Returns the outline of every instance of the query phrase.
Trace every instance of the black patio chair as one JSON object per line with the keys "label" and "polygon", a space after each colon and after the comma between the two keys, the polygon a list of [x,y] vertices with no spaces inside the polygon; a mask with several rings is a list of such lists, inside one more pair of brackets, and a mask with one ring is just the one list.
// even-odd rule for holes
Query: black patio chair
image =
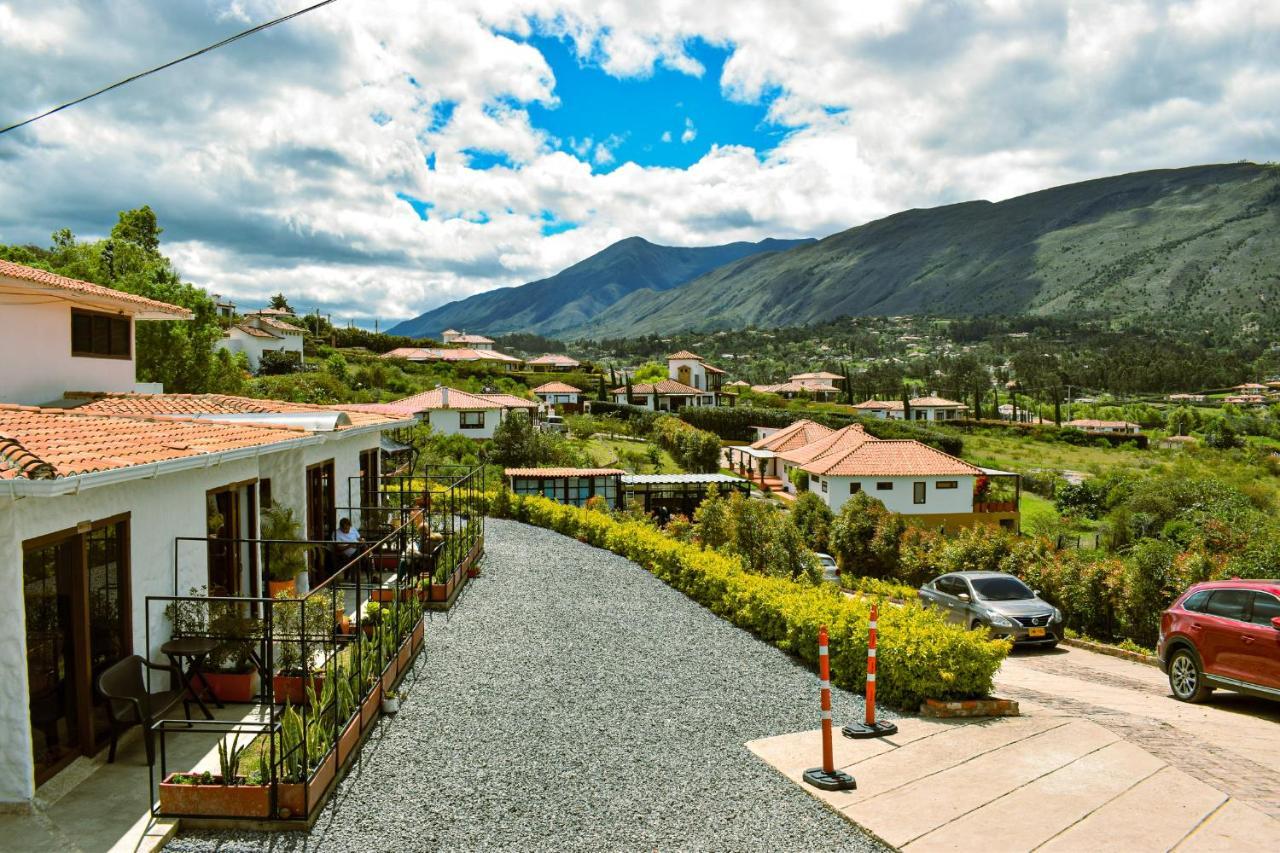
{"label": "black patio chair", "polygon": [[[185,718],[190,720],[189,699],[186,690],[181,687],[182,681],[173,667],[153,664],[139,655],[132,655],[110,666],[100,674],[97,685],[99,693],[107,700],[108,715],[111,725],[111,740],[107,763],[114,763],[119,735],[135,722],[141,725],[149,765],[154,764],[154,750],[152,726],[180,701],[183,705]],[[148,692],[143,668],[169,673],[171,690]]]}

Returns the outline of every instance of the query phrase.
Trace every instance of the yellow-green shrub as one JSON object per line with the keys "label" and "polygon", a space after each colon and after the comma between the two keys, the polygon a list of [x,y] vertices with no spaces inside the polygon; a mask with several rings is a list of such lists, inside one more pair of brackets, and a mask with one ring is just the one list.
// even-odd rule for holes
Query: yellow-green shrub
{"label": "yellow-green shrub", "polygon": [[[783,578],[748,573],[736,557],[677,541],[645,523],[619,520],[604,513],[565,505],[535,495],[524,498],[521,513],[528,522],[624,556],[732,623],[816,666],[818,628],[828,625],[834,684],[858,692],[865,684],[869,602],[843,595],[831,584],[810,585]],[[926,698],[950,699],[983,696],[990,692],[993,676],[1008,651],[1008,644],[946,623],[941,616],[910,602],[905,606],[883,605],[879,615],[877,696],[885,704],[914,709]]]}

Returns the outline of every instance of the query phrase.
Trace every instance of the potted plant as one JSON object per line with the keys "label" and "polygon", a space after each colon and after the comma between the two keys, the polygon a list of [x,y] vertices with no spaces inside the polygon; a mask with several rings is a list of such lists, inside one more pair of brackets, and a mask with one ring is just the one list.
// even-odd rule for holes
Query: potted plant
{"label": "potted plant", "polygon": [[361,627],[366,636],[372,638],[377,627],[381,625],[387,609],[381,604],[373,599],[365,602],[362,612]]}
{"label": "potted plant", "polygon": [[[280,648],[279,657],[281,668],[273,677],[273,696],[276,703],[304,704],[308,689],[322,690],[326,674],[312,666],[312,652],[317,649],[323,650],[326,641],[331,641],[334,628],[334,614],[326,597],[318,594],[299,600],[290,599],[286,594],[281,594],[274,605],[273,617],[277,627],[275,635]],[[307,655],[304,660],[304,644]]]}
{"label": "potted plant", "polygon": [[209,605],[209,635],[222,641],[208,657],[202,672],[203,678],[218,701],[247,703],[254,701],[260,690],[261,681],[259,672],[253,661],[253,638],[259,634],[257,620],[241,615],[238,604],[214,600]]}
{"label": "potted plant", "polygon": [[240,764],[250,744],[240,746],[237,734],[229,748],[224,740],[218,743],[220,773],[215,775],[207,771],[200,773],[171,773],[159,785],[160,811],[165,814],[216,817],[249,817],[264,818],[270,815],[270,788],[263,784],[254,784],[240,773]]}
{"label": "potted plant", "polygon": [[398,712],[400,700],[397,692],[393,691],[384,691],[382,698],[381,708],[383,713],[389,715],[394,715]]}
{"label": "potted plant", "polygon": [[[291,598],[298,593],[298,577],[306,573],[306,546],[299,541],[296,545],[285,541],[277,541],[265,546],[266,566],[268,573],[268,593],[270,598],[277,598],[281,592],[287,592]],[[268,540],[301,540],[301,528],[291,508],[279,503],[274,503],[262,511],[261,518],[261,538]]]}

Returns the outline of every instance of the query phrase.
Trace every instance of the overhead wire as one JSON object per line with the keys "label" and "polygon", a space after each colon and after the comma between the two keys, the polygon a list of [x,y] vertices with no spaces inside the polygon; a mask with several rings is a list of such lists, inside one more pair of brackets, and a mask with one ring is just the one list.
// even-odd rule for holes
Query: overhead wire
{"label": "overhead wire", "polygon": [[136,81],[231,44],[237,41],[330,4],[338,0],[321,0],[312,5],[242,31],[222,40],[165,63],[135,74],[92,92],[59,105],[22,121],[0,128],[0,135],[13,131]]}

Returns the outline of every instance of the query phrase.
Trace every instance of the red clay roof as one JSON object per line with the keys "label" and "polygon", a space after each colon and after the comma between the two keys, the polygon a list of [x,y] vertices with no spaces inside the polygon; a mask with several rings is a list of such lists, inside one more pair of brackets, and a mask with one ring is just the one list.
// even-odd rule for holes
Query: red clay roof
{"label": "red clay roof", "polygon": [[863,402],[855,405],[852,408],[863,410],[900,410],[904,407],[901,401],[891,401],[867,400]]}
{"label": "red clay roof", "polygon": [[76,294],[115,301],[138,310],[165,314],[177,319],[189,319],[192,315],[188,309],[96,284],[66,277],[50,272],[0,259],[0,276],[16,279],[65,291],[70,299]]}
{"label": "red clay roof", "polygon": [[64,396],[70,401],[84,400],[74,408],[77,412],[114,415],[166,416],[208,414],[264,414],[310,412],[319,413],[338,411],[347,413],[353,427],[394,422],[394,417],[351,407],[357,404],[340,404],[330,406],[215,394],[109,394],[70,392]]}
{"label": "red clay roof", "polygon": [[827,476],[920,476],[981,475],[981,469],[939,450],[914,440],[885,440],[873,439],[859,443],[850,449],[828,453],[801,467],[809,473]]}
{"label": "red clay roof", "polygon": [[[231,328],[254,337],[268,338],[274,340],[279,338],[270,332],[252,325],[246,323],[244,324],[237,324]],[[228,335],[231,333],[228,331]]]}
{"label": "red clay roof", "polygon": [[576,468],[508,468],[504,470],[504,475],[508,477],[588,477],[622,475],[627,472],[621,470],[604,468],[598,469]]}
{"label": "red clay roof", "polygon": [[493,344],[495,341],[482,335],[461,333],[462,334],[453,334],[449,342],[450,343],[479,344]]}
{"label": "red clay roof", "polygon": [[495,350],[479,350],[468,348],[421,348],[405,347],[394,349],[384,354],[382,358],[399,358],[418,361],[437,361],[452,362],[483,361],[485,360],[518,363],[522,360]]}
{"label": "red clay roof", "polygon": [[475,394],[450,388],[448,407],[443,404],[443,389],[438,388],[387,403],[351,404],[344,406],[344,411],[354,408],[359,411],[372,412],[402,417],[409,416],[425,411],[451,409],[476,410],[491,410],[507,408],[522,408],[537,409],[537,404],[531,401],[505,394]]}
{"label": "red clay roof", "polygon": [[1065,423],[1064,426],[1086,429],[1119,428],[1125,429],[1130,428],[1139,428],[1138,424],[1125,421],[1117,421],[1093,419],[1075,419]]}
{"label": "red clay roof", "polygon": [[833,429],[803,418],[755,442],[750,446],[754,449],[772,450],[776,453],[795,449],[809,445],[833,433]]}
{"label": "red clay roof", "polygon": [[[700,395],[712,393],[685,385],[675,380],[668,379],[655,383],[642,383],[632,385],[632,391],[633,395],[646,394],[673,395],[679,396]],[[613,390],[613,394],[625,394],[627,389],[623,386]]]}
{"label": "red clay roof", "polygon": [[852,424],[825,436],[810,444],[787,450],[778,454],[783,460],[802,465],[830,453],[836,453],[847,450],[864,442],[874,440],[860,424]]}
{"label": "red clay roof", "polygon": [[302,327],[267,316],[258,316],[255,321],[269,328],[289,333],[303,334],[306,331]]}
{"label": "red clay roof", "polygon": [[191,420],[93,414],[74,410],[50,409],[0,404],[0,480],[25,479],[51,479],[147,464],[241,448],[271,445],[300,438],[311,434],[294,427],[234,424]]}
{"label": "red clay roof", "polygon": [[580,362],[566,355],[560,354],[545,354],[529,360],[525,363],[532,365],[538,365],[547,364],[565,366],[579,366]]}
{"label": "red clay roof", "polygon": [[574,393],[583,393],[582,390],[570,385],[566,383],[553,381],[544,384],[532,389],[533,393],[538,394],[561,393],[559,394]]}
{"label": "red clay roof", "polygon": [[672,360],[681,359],[702,361],[702,358],[696,354],[686,350],[682,350],[667,356],[667,360]]}
{"label": "red clay roof", "polygon": [[792,381],[815,380],[842,380],[845,378],[841,375],[823,371],[796,374],[789,377]]}

